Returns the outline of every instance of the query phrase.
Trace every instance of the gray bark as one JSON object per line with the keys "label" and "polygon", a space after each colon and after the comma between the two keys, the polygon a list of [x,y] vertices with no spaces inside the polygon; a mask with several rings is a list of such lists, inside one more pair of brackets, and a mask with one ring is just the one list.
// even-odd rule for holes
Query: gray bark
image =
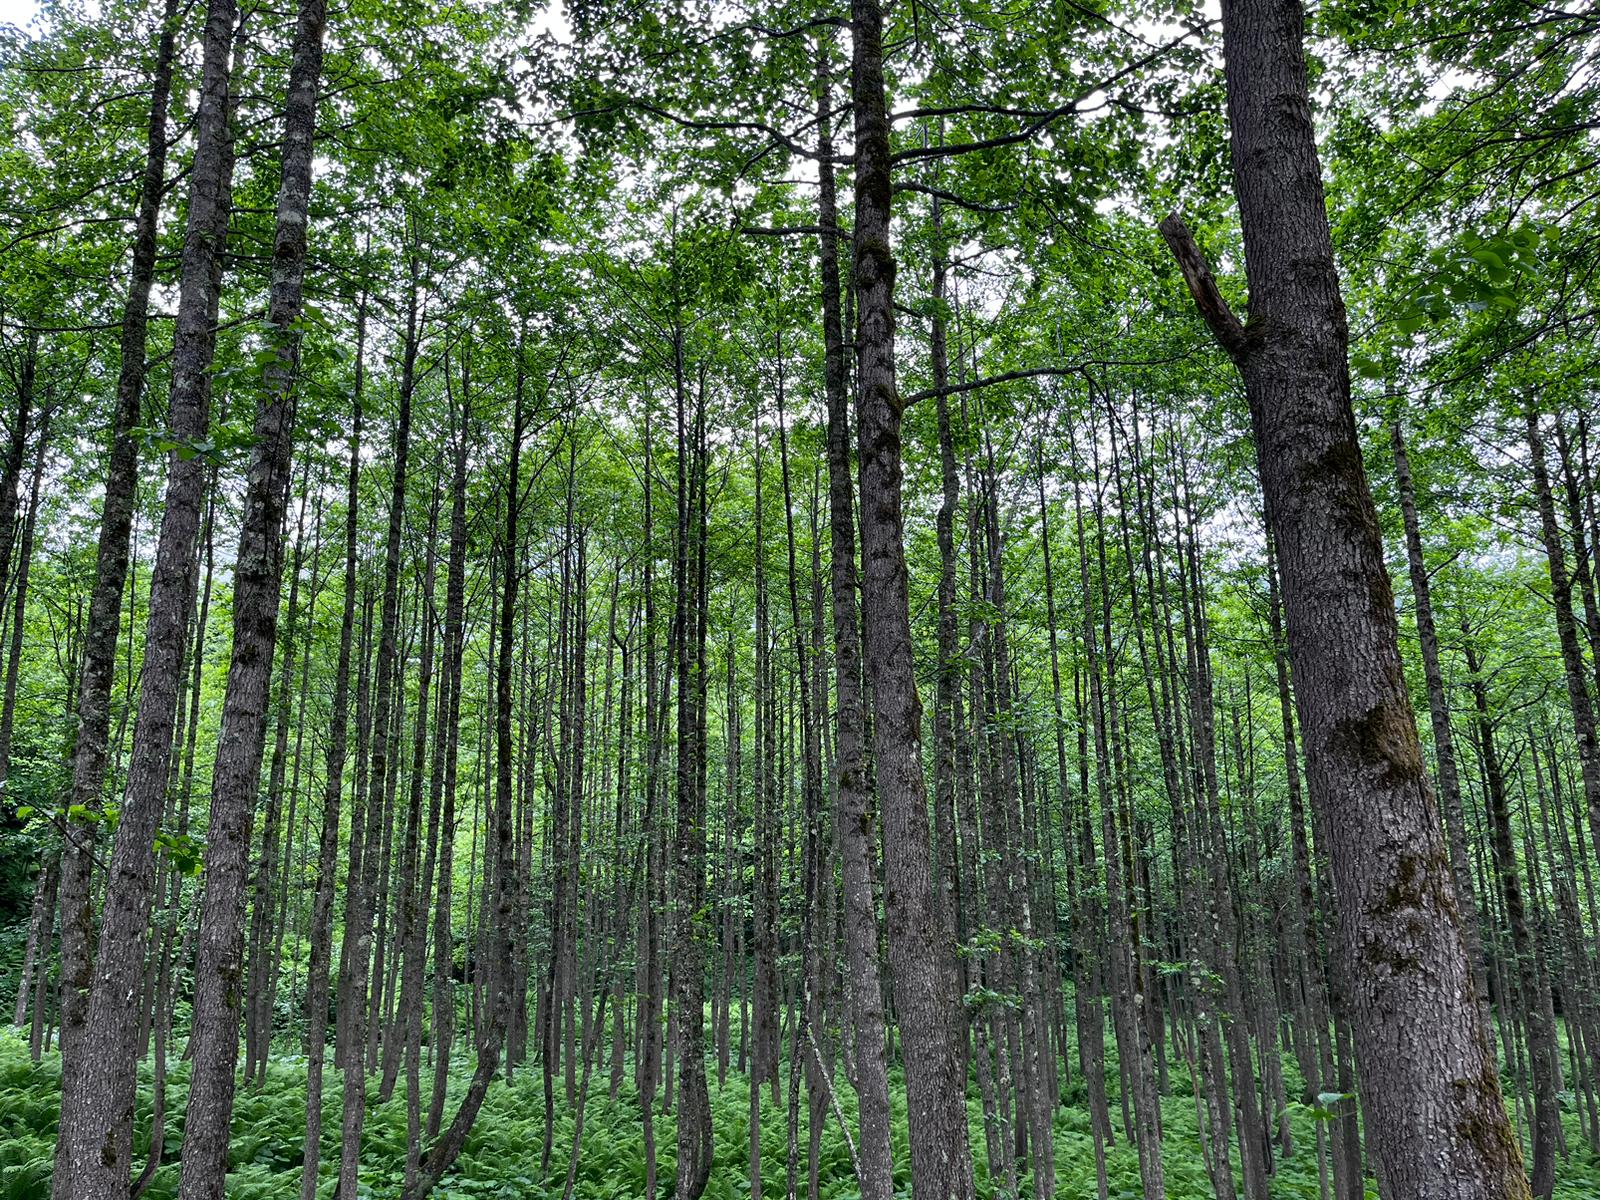
{"label": "gray bark", "polygon": [[1403,677],[1391,588],[1350,402],[1348,338],[1311,119],[1300,0],[1228,0],[1223,17],[1234,175],[1244,235],[1252,317],[1245,327],[1229,311],[1186,228],[1173,217],[1162,225],[1203,315],[1244,376],[1268,516],[1278,553],[1310,796],[1326,830],[1341,934],[1340,954],[1378,1174],[1386,1194],[1399,1198],[1524,1197],[1526,1184],[1478,1010],[1447,855]]}
{"label": "gray bark", "polygon": [[903,1043],[914,1193],[918,1200],[967,1200],[975,1185],[968,1145],[965,1078],[952,932],[940,922],[933,875],[926,789],[922,771],[922,708],[915,679],[902,510],[901,415],[894,360],[894,287],[896,266],[891,246],[891,162],[883,51],[883,12],[876,0],[854,0],[852,77],[856,148],[854,274],[859,301],[856,348],[863,633],[872,686],[874,762],[884,826],[886,915],[897,1019],[916,1035]]}
{"label": "gray bark", "polygon": [[[235,0],[212,0],[207,10],[194,159],[191,166],[188,220],[182,257],[169,412],[171,439],[187,451],[169,453],[165,502],[151,583],[140,692],[126,787],[108,873],[105,906],[82,1034],[72,1047],[77,1063],[66,1069],[62,1116],[64,1163],[58,1155],[57,1186],[74,1200],[123,1200],[129,1185],[138,1025],[135,997],[144,965],[155,871],[153,841],[166,799],[196,542],[207,469],[204,457],[188,449],[205,437],[209,423],[210,376],[233,165],[230,88],[236,9]],[[98,779],[90,800],[99,800]]]}

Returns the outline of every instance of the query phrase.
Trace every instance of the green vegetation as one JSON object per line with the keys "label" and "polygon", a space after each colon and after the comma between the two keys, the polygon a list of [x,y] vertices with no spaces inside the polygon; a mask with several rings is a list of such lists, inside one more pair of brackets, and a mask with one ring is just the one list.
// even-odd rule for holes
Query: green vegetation
{"label": "green vegetation", "polygon": [[[572,1111],[563,1103],[557,1109],[550,1174],[537,1172],[544,1140],[539,1077],[526,1071],[513,1086],[494,1091],[454,1171],[439,1189],[444,1200],[560,1200],[574,1133]],[[275,1054],[269,1061],[265,1086],[241,1092],[235,1109],[227,1195],[230,1200],[276,1200],[297,1195],[305,1117],[303,1058]],[[53,1054],[35,1065],[13,1035],[0,1033],[0,1200],[43,1200],[48,1194],[59,1093],[59,1061]],[[579,1200],[621,1200],[643,1193],[645,1167],[634,1086],[629,1079],[612,1101],[598,1081],[588,1102],[574,1195]],[[704,1194],[714,1200],[737,1200],[750,1194],[744,1164],[748,1146],[748,1086],[736,1072],[712,1091],[717,1163]],[[1191,1081],[1181,1065],[1171,1073],[1171,1091],[1162,1104],[1170,1195],[1176,1200],[1197,1200],[1212,1195],[1197,1143]],[[1069,1089],[1055,1120],[1059,1193],[1071,1197],[1089,1197],[1096,1189],[1092,1142],[1080,1084]],[[379,1105],[374,1094],[367,1124],[371,1168],[363,1182],[363,1196],[381,1197],[398,1191],[404,1154],[405,1114],[401,1097]],[[1274,1200],[1313,1200],[1320,1195],[1315,1144],[1320,1108],[1296,1104],[1291,1107],[1295,1154],[1278,1162],[1271,1187]],[[831,1114],[824,1127],[819,1171],[821,1200],[853,1200],[858,1194],[848,1146]],[[1569,1120],[1570,1158],[1563,1162],[1555,1195],[1563,1200],[1589,1200],[1600,1191],[1600,1159],[1583,1146],[1575,1123]],[[1120,1199],[1139,1195],[1138,1157],[1124,1140],[1107,1155],[1111,1195]],[[787,1134],[782,1109],[767,1107],[762,1124],[763,1155],[781,1182]],[[907,1163],[903,1081],[894,1074],[896,1161]],[[171,1161],[157,1173],[147,1194],[153,1200],[176,1197],[177,1167]],[[169,1105],[180,1111],[188,1070],[179,1065],[168,1078]],[[137,1129],[147,1130],[150,1080],[148,1066],[142,1071]],[[841,1080],[838,1098],[848,1120],[855,1121],[854,1096]],[[669,1114],[658,1119],[657,1136],[670,1148],[675,1130]],[[981,1140],[982,1109],[974,1101],[969,1121],[975,1145]],[[896,1174],[897,1196],[910,1196],[908,1165]],[[994,1182],[979,1168],[980,1196],[994,1196]],[[330,1135],[324,1147],[324,1158],[337,1162],[337,1141]],[[336,1084],[327,1097],[336,1108],[342,1097]],[[135,1143],[141,1157],[148,1145]]]}

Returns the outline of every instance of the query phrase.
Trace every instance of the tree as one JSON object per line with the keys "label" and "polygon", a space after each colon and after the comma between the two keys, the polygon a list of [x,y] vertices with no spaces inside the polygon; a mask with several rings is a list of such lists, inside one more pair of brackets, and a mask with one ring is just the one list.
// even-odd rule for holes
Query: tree
{"label": "tree", "polygon": [[1506,1116],[1477,1006],[1436,805],[1423,763],[1401,670],[1391,589],[1351,408],[1346,317],[1335,266],[1310,115],[1300,0],[1234,0],[1223,12],[1235,188],[1245,240],[1251,309],[1249,325],[1233,316],[1182,221],[1170,217],[1161,226],[1202,316],[1245,380],[1269,523],[1279,555],[1291,661],[1313,805],[1321,809],[1334,874],[1341,941],[1335,967],[1349,975],[1360,1074],[1369,1093],[1378,1177],[1397,1196],[1448,1188],[1461,1195],[1525,1195],[1520,1155]]}
{"label": "tree", "polygon": [[192,164],[169,411],[171,424],[166,493],[150,595],[138,711],[127,781],[108,873],[109,879],[82,1038],[68,1043],[78,1061],[63,1072],[72,1082],[63,1090],[62,1124],[68,1167],[62,1193],[93,1200],[120,1198],[129,1176],[135,1078],[137,1013],[126,1004],[136,985],[146,944],[155,864],[152,848],[163,802],[171,757],[178,682],[206,467],[202,442],[206,439],[222,250],[229,214],[233,156],[229,86],[236,10],[233,0],[216,0],[207,7],[195,160]]}

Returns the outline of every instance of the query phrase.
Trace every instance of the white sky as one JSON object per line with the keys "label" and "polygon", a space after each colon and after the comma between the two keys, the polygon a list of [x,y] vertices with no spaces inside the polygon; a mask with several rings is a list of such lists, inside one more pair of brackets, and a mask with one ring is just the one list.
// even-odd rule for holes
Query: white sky
{"label": "white sky", "polygon": [[0,23],[25,27],[32,19],[36,11],[34,0],[0,0]]}

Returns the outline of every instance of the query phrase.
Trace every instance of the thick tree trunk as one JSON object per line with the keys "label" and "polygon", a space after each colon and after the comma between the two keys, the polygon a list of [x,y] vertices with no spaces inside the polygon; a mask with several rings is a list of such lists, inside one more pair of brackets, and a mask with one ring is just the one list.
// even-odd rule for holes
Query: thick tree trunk
{"label": "thick tree trunk", "polygon": [[915,1036],[903,1042],[914,1190],[917,1200],[964,1200],[975,1191],[967,1132],[964,1068],[952,933],[940,923],[933,876],[927,799],[921,759],[921,705],[915,680],[902,514],[901,411],[894,366],[894,259],[890,242],[891,162],[883,54],[883,14],[877,0],[853,0],[853,93],[856,151],[854,274],[859,301],[857,332],[859,481],[864,646],[872,677],[874,762],[884,824],[886,913],[897,1018]]}
{"label": "thick tree trunk", "polygon": [[180,1195],[183,1200],[221,1200],[227,1167],[241,1013],[244,900],[250,843],[263,751],[272,662],[277,632],[283,558],[281,531],[290,480],[314,135],[326,13],[325,0],[302,0],[291,58],[268,316],[273,357],[265,372],[264,391],[257,410],[238,549],[233,571],[233,640],[216,757],[205,862],[206,885],[200,918],[190,1054],[194,1061],[184,1133]]}
{"label": "thick tree trunk", "polygon": [[[75,1200],[122,1200],[129,1186],[138,1014],[129,1003],[143,968],[155,870],[153,842],[166,797],[197,531],[208,469],[203,455],[170,452],[165,501],[151,584],[141,684],[128,777],[108,873],[104,914],[82,1034],[72,1046],[77,1063],[66,1068],[62,1118],[64,1159],[58,1154],[57,1187]],[[207,12],[186,234],[182,258],[169,413],[172,441],[188,448],[205,438],[209,423],[210,373],[233,169],[230,87],[236,7],[234,0],[212,0]],[[68,919],[83,920],[83,901],[74,893]],[[90,802],[97,803],[99,770]]]}
{"label": "thick tree trunk", "polygon": [[1235,184],[1244,234],[1252,313],[1248,328],[1232,317],[1187,230],[1173,217],[1162,224],[1202,313],[1245,379],[1270,526],[1280,558],[1290,649],[1313,804],[1325,814],[1341,932],[1340,970],[1346,981],[1379,1178],[1386,1193],[1396,1197],[1521,1197],[1527,1189],[1476,1003],[1449,864],[1401,669],[1392,593],[1350,403],[1345,316],[1332,249],[1308,96],[1300,0],[1228,0],[1223,17]]}
{"label": "thick tree trunk", "polygon": [[703,489],[704,450],[701,438],[704,422],[704,395],[697,395],[692,426],[687,418],[681,329],[676,331],[678,519],[675,572],[677,602],[675,613],[678,686],[677,703],[676,830],[673,923],[672,995],[679,1054],[676,1197],[697,1200],[704,1190],[712,1167],[713,1140],[704,1061],[704,954],[701,908],[705,873],[704,782],[705,631],[704,610],[706,512]]}
{"label": "thick tree trunk", "polygon": [[850,469],[848,366],[844,351],[837,225],[838,212],[832,153],[832,100],[826,81],[826,43],[819,50],[819,210],[827,438],[831,608],[833,625],[836,702],[834,789],[840,848],[849,1005],[859,1122],[857,1162],[862,1200],[889,1200],[894,1187],[882,989],[878,958],[878,926],[874,884],[877,832],[866,776],[862,674],[855,535],[854,492]]}
{"label": "thick tree trunk", "polygon": [[[66,811],[98,813],[102,799],[110,722],[110,694],[115,673],[123,589],[128,575],[130,537],[136,503],[138,460],[133,432],[140,422],[146,373],[149,297],[153,283],[168,144],[167,120],[175,55],[178,0],[165,0],[152,81],[151,105],[119,347],[120,364],[102,501],[94,576],[78,672],[71,786]],[[94,921],[90,898],[97,824],[67,817],[60,875],[60,1034],[63,1112],[74,1111],[79,1037],[86,1021]],[[52,1188],[54,1200],[66,1200],[72,1175],[66,1156],[67,1137],[58,1139]],[[214,209],[209,229],[220,235],[221,227]]]}

